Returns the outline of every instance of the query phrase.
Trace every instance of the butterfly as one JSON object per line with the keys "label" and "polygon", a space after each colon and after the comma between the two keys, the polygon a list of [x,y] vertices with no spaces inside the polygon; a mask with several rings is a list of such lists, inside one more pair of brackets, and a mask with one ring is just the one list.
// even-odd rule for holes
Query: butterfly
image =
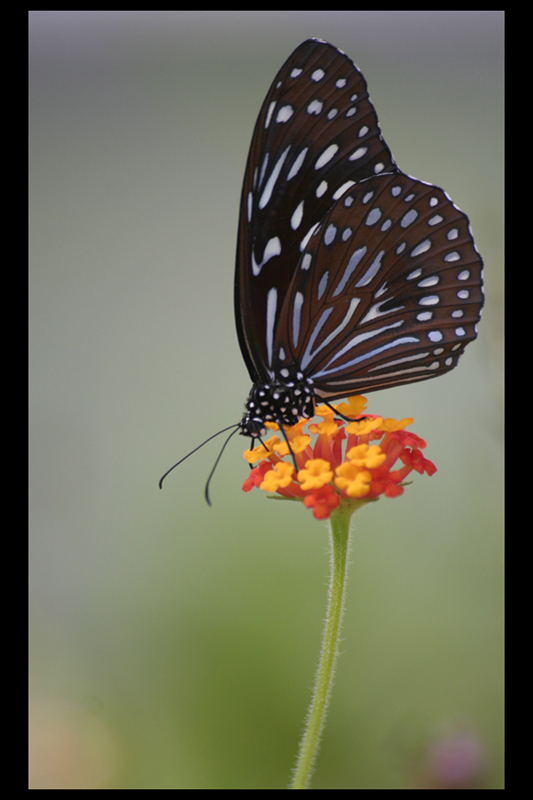
{"label": "butterfly", "polygon": [[468,220],[442,189],[402,173],[383,137],[362,73],[345,53],[323,40],[311,39],[298,46],[278,72],[263,103],[254,130],[245,172],[240,205],[235,280],[235,315],[239,344],[253,384],[242,419],[233,430],[256,440],[265,433],[265,422],[278,423],[280,430],[314,414],[314,404],[437,377],[454,368],[468,343],[474,339],[483,304],[482,260],[474,244]]}
{"label": "butterfly", "polygon": [[468,219],[441,189],[410,177],[399,170],[385,141],[362,73],[343,52],[323,41],[312,38],[299,46],[280,69],[263,103],[255,127],[244,178],[240,208],[235,285],[235,318],[241,350],[253,384],[240,430],[254,439],[263,431],[265,420],[292,425],[301,417],[312,417],[316,399],[329,400],[435,377],[454,368],[467,343],[474,339],[483,302],[481,258],[475,247]]}

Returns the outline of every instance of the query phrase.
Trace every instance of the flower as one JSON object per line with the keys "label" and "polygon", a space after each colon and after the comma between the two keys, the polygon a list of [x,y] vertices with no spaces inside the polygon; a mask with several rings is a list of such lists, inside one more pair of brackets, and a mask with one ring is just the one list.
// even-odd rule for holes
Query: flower
{"label": "flower", "polygon": [[[367,398],[357,395],[333,407],[322,405],[316,407],[315,414],[324,421],[316,423],[302,418],[292,427],[284,429],[286,440],[275,435],[253,448],[244,452],[244,457],[253,467],[242,488],[247,492],[254,488],[276,493],[282,497],[301,500],[317,519],[327,519],[332,511],[342,504],[362,503],[377,499],[381,495],[391,498],[403,494],[406,477],[413,471],[433,475],[436,471],[435,465],[424,457],[421,452],[426,446],[425,441],[415,434],[404,430],[414,421],[410,418],[397,420],[364,413]],[[267,427],[273,432],[280,431],[276,423],[267,423]],[[350,419],[338,419],[335,412]],[[309,433],[302,432],[307,424]],[[403,466],[395,468],[399,460]],[[312,445],[312,436],[316,437]]]}

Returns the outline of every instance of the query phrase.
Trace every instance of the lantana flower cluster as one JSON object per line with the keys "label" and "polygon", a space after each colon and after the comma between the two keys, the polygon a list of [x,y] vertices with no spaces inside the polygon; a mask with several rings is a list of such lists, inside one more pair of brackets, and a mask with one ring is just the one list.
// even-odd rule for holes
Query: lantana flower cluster
{"label": "lantana flower cluster", "polygon": [[[330,406],[322,405],[316,407],[315,414],[324,420],[318,423],[303,418],[285,432],[290,448],[283,437],[274,435],[258,446],[244,452],[244,458],[251,464],[255,464],[242,488],[248,493],[253,487],[291,499],[301,499],[307,508],[312,508],[315,519],[327,519],[332,511],[342,503],[371,501],[382,495],[391,498],[402,494],[405,480],[412,470],[430,475],[436,472],[435,464],[424,458],[421,451],[426,447],[425,441],[415,434],[404,429],[413,422],[412,417],[398,421],[365,413],[366,398],[359,395],[334,406],[337,412],[352,421],[337,418]],[[266,427],[274,432],[280,430],[276,423],[266,423]],[[395,469],[398,460],[403,464]],[[294,468],[293,455],[298,468]],[[302,432],[306,425],[308,432]]]}

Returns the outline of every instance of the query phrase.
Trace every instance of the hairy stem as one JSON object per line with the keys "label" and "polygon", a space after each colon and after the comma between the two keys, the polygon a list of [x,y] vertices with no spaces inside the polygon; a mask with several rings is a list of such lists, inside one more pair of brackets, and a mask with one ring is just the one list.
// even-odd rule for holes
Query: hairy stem
{"label": "hairy stem", "polygon": [[305,731],[301,741],[297,764],[294,773],[293,781],[290,788],[303,789],[308,787],[319,747],[321,733],[324,726],[334,678],[345,601],[350,533],[350,518],[355,509],[353,503],[348,507],[339,507],[330,515],[331,557],[331,576],[329,590],[329,600],[320,659],[315,681],[313,696],[306,720]]}

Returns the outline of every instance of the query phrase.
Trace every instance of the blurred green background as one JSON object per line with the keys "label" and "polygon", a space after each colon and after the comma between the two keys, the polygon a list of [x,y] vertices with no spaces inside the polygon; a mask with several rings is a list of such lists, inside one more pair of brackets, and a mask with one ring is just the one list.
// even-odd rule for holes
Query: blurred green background
{"label": "blurred green background", "polygon": [[439,471],[431,478],[417,474],[402,498],[374,503],[356,518],[342,651],[313,788],[412,788],[453,783],[502,788],[502,350],[503,15],[499,12],[30,12],[31,568],[31,785],[35,788],[285,788],[292,768],[317,661],[327,597],[328,530],[298,504],[269,502],[264,493],[240,491],[249,470],[241,455],[248,442],[232,439],[211,485],[213,508],[206,507],[202,488],[223,440],[212,442],[169,476],[162,492],[156,487],[160,474],[209,435],[240,419],[250,384],[237,342],[233,317],[233,270],[241,183],[255,118],[276,72],[294,48],[309,36],[321,37],[343,49],[363,69],[386,141],[404,172],[443,187],[468,215],[484,262],[487,299],[477,341],[468,348],[457,370],[447,377],[371,395],[368,410],[398,419],[409,415]]}

